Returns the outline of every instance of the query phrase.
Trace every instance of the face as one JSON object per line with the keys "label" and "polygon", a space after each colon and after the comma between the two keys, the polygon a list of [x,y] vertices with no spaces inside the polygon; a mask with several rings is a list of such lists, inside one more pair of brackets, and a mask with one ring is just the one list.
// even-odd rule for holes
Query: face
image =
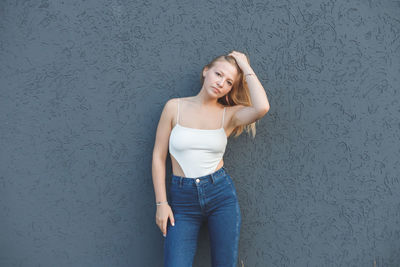
{"label": "face", "polygon": [[203,71],[204,81],[203,85],[204,89],[212,95],[214,95],[218,98],[223,96],[227,94],[231,90],[234,83],[238,74],[236,68],[230,63],[226,61],[217,61],[212,68],[208,69],[207,68]]}

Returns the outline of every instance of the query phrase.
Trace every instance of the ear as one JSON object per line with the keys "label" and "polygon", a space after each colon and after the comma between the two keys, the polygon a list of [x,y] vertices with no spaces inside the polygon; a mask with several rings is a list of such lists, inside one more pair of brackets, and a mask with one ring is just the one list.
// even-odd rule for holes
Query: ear
{"label": "ear", "polygon": [[208,71],[208,67],[206,67],[208,66],[204,67],[203,72],[203,78],[204,78],[207,71]]}

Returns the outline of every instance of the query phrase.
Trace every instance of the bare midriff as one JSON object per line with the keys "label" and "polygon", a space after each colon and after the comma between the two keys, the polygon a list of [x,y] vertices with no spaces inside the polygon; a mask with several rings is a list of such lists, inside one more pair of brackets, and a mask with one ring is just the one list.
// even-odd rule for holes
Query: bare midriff
{"label": "bare midriff", "polygon": [[[173,175],[185,177],[185,175],[182,169],[179,164],[176,160],[172,155],[170,155],[171,159],[173,174]],[[224,164],[223,160],[222,158],[218,165],[216,169],[214,170],[219,170]]]}

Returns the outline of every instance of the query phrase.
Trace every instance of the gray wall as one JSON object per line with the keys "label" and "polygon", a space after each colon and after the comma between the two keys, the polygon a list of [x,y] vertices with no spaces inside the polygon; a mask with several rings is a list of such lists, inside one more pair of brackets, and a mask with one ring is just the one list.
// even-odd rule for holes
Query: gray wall
{"label": "gray wall", "polygon": [[[399,84],[400,60],[400,1],[209,1],[205,2],[162,1],[158,2],[100,1],[4,1],[0,2],[0,146],[0,266],[162,266],[163,238],[155,222],[155,203],[151,172],[151,158],[157,124],[164,103],[170,98],[197,95],[201,68],[214,56],[234,50],[249,52],[252,67],[265,87],[271,106],[270,112],[257,124],[257,136],[253,141],[245,134],[236,139],[230,138],[225,156],[226,166],[236,184],[243,217],[239,250],[239,267],[272,266],[367,266],[400,266],[400,195],[399,170],[400,107]],[[209,266],[208,231],[202,227],[194,266]],[[171,181],[171,162],[167,159],[167,181]]]}

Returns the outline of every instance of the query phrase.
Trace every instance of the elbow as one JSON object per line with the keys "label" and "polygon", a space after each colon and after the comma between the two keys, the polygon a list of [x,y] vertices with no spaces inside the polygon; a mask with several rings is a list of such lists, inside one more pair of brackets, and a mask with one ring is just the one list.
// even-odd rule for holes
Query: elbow
{"label": "elbow", "polygon": [[153,163],[160,164],[165,164],[167,158],[168,150],[156,148],[153,151],[152,159]]}
{"label": "elbow", "polygon": [[165,163],[164,162],[166,161],[166,156],[163,154],[153,154],[152,160],[153,164]]}
{"label": "elbow", "polygon": [[261,110],[260,110],[259,114],[259,118],[261,118],[266,115],[266,114],[269,110],[270,106],[269,108],[269,104],[268,106]]}

